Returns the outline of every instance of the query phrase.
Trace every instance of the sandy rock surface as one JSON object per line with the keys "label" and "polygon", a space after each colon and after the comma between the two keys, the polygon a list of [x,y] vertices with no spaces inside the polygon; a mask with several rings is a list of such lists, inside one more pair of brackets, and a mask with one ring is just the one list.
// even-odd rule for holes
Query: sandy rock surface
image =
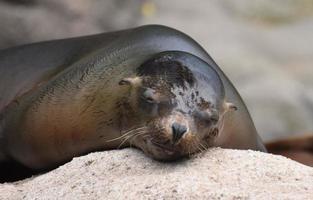
{"label": "sandy rock surface", "polygon": [[148,158],[138,150],[130,149],[99,152],[76,158],[72,161],[48,173],[19,182],[0,184],[0,199],[117,199],[302,199],[313,199],[313,169],[283,157],[251,151],[217,149],[210,150],[191,159],[173,163],[161,163]]}
{"label": "sandy rock surface", "polygon": [[[281,138],[286,135],[313,131],[313,72],[312,68],[313,50],[313,7],[312,0],[254,0],[239,0],[235,2],[230,0],[196,0],[191,3],[187,0],[160,0],[156,1],[142,0],[138,1],[104,0],[0,0],[0,16],[1,20],[0,49],[16,45],[45,40],[92,34],[154,23],[170,26],[185,32],[199,42],[209,53],[231,80],[239,91],[248,106],[257,128],[263,139],[268,141],[274,138]],[[134,199],[140,197],[144,199],[297,199],[313,199],[313,169],[279,156],[249,151],[215,149],[193,159],[178,163],[161,163],[151,160],[138,151],[130,149],[89,154],[86,156],[77,158],[53,171],[21,182],[0,184],[0,199]]]}

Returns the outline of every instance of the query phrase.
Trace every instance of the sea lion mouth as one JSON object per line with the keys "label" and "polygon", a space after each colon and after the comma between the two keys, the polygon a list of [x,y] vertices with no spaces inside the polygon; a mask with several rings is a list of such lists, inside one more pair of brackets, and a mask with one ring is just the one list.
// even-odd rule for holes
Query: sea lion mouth
{"label": "sea lion mouth", "polygon": [[174,146],[170,146],[165,144],[161,144],[156,142],[152,140],[151,143],[155,146],[163,151],[168,154],[171,155],[179,153],[179,152]]}
{"label": "sea lion mouth", "polygon": [[165,161],[165,162],[178,160],[188,155],[185,154],[184,148],[181,147],[171,143],[170,142],[166,143],[161,143],[157,141],[153,140],[148,140],[146,144],[147,144],[148,147],[145,152],[149,154],[153,159],[161,161]]}

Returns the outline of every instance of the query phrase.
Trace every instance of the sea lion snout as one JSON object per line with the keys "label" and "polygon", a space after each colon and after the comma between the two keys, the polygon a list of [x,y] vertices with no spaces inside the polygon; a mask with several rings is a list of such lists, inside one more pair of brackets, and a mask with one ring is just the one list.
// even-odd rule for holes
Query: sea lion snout
{"label": "sea lion snout", "polygon": [[187,127],[185,125],[175,122],[172,125],[172,141],[174,144],[178,142],[187,131]]}

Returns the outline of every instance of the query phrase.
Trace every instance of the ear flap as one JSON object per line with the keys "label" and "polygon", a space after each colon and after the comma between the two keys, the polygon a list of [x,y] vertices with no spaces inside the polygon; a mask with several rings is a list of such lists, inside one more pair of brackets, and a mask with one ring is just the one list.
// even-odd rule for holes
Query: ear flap
{"label": "ear flap", "polygon": [[124,79],[121,80],[121,82],[120,80],[118,84],[121,85],[129,85],[132,83],[126,78]]}
{"label": "ear flap", "polygon": [[141,78],[139,77],[135,77],[133,78],[126,78],[122,79],[119,83],[119,85],[137,85],[141,83]]}
{"label": "ear flap", "polygon": [[227,102],[225,104],[226,111],[235,111],[239,109],[232,103],[228,102]]}

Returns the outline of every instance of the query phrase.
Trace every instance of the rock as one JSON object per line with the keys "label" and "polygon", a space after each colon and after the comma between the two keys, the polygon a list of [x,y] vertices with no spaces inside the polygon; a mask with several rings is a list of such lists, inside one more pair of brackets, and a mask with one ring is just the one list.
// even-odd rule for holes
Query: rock
{"label": "rock", "polygon": [[48,173],[14,183],[0,184],[0,199],[108,199],[227,199],[311,199],[313,195],[313,169],[281,156],[277,156],[253,151],[231,150],[216,148],[187,160],[170,163],[162,163],[153,160],[144,155],[141,151],[133,149],[116,150],[94,153],[81,157],[75,158],[70,162]]}
{"label": "rock", "polygon": [[290,0],[277,0],[273,1],[269,0],[253,0],[255,1],[243,0],[234,1],[228,0],[222,0],[224,6],[236,15],[237,15],[248,20],[252,20],[259,23],[263,23],[275,25],[290,23],[300,19],[302,19],[313,14],[312,9],[313,11],[313,2],[310,0],[296,0],[298,1]]}
{"label": "rock", "polygon": [[140,16],[140,8],[139,3],[135,0],[126,1],[121,0],[107,1],[91,0],[87,1],[83,0],[43,0],[39,1],[32,0],[28,1],[24,0],[16,0],[12,1],[6,0],[0,0],[0,12],[1,24],[0,41],[0,49],[16,45],[45,40],[58,39],[66,37],[71,37],[92,34],[135,26]]}

